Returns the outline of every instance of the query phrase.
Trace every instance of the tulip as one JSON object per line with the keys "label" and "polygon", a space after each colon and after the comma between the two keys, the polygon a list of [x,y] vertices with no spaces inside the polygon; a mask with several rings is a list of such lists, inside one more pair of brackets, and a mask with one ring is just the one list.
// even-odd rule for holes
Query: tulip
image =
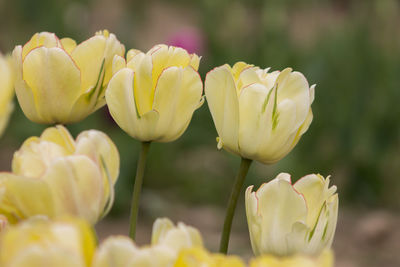
{"label": "tulip", "polygon": [[203,104],[202,91],[202,81],[197,71],[200,59],[196,54],[190,54],[185,50],[181,48],[163,45],[157,45],[146,53],[135,50],[130,50],[127,55],[127,64],[123,58],[115,56],[113,65],[115,73],[109,83],[106,93],[106,101],[111,114],[118,125],[133,138],[143,141],[171,142],[180,137],[188,126],[194,111]]}
{"label": "tulip", "polygon": [[334,267],[334,261],[333,254],[331,250],[325,250],[321,255],[317,257],[313,257],[302,255],[297,255],[289,257],[276,257],[269,255],[265,256],[261,256],[250,261],[250,267]]}
{"label": "tulip", "polygon": [[104,92],[112,74],[112,62],[114,55],[124,55],[125,47],[116,39],[115,35],[105,30],[77,45],[75,41],[69,38],[58,39],[55,34],[45,32],[37,33],[23,46],[16,46],[13,52],[16,69],[16,92],[19,103],[26,117],[34,122],[47,124],[62,123],[62,124],[76,122],[82,120],[95,111],[105,105]]}
{"label": "tulip", "polygon": [[94,223],[109,211],[113,202],[114,188],[119,172],[119,156],[118,151],[111,139],[101,132],[95,130],[85,131],[80,134],[75,141],[63,125],[46,129],[40,137],[31,137],[26,140],[18,151],[14,154],[11,173],[0,173],[0,214],[4,214],[11,223],[36,215],[43,215],[53,218],[68,214],[81,217],[92,223]]}
{"label": "tulip", "polygon": [[135,267],[172,267],[181,250],[193,248],[202,248],[203,244],[202,239],[198,230],[194,228],[181,223],[176,226],[168,219],[165,218],[161,219],[157,219],[153,225],[152,238],[151,245],[139,248],[134,244],[132,240],[127,237],[121,236],[113,236],[108,238],[101,244],[94,257],[93,263],[93,267],[122,267],[126,266]]}
{"label": "tulip", "polygon": [[218,148],[223,148],[246,159],[256,160],[265,164],[269,164],[277,162],[290,152],[297,143],[302,135],[306,132],[313,118],[311,107],[314,97],[314,85],[310,87],[305,77],[299,72],[293,72],[290,67],[280,72],[276,71],[270,73],[266,70],[239,61],[232,67],[225,65],[215,68],[207,74],[205,82],[205,93],[218,135]]}
{"label": "tulip", "polygon": [[298,253],[309,255],[318,255],[324,250],[330,248],[333,240],[337,222],[338,204],[338,197],[335,186],[329,187],[329,177],[325,179],[321,175],[311,174],[302,178],[292,185],[290,175],[286,173],[281,173],[273,180],[262,185],[256,192],[252,192],[253,186],[248,187],[245,194],[246,212],[253,251],[256,256],[260,255],[269,254],[280,256],[290,256]]}
{"label": "tulip", "polygon": [[88,267],[90,266],[96,243],[93,230],[86,222],[76,219],[66,219],[55,221],[51,221],[40,218],[33,218],[18,225],[10,227],[1,234],[0,241],[0,265],[3,267],[33,267],[52,266],[67,267],[71,266],[82,267]]}
{"label": "tulip", "polygon": [[197,70],[201,59],[195,54],[190,54],[185,50],[181,48],[163,45],[157,45],[145,54],[136,49],[128,51],[126,60],[118,56],[114,56],[113,67],[114,74],[110,81],[106,91],[106,99],[109,110],[113,118],[120,127],[132,137],[141,141],[142,145],[136,174],[131,207],[130,229],[129,234],[131,238],[135,239],[135,233],[141,189],[149,146],[152,141],[163,142],[172,142],[181,136],[188,126],[195,110],[203,104],[202,89],[202,82]]}
{"label": "tulip", "polygon": [[193,248],[191,249],[185,249],[181,251],[175,263],[174,267],[245,267],[244,263],[239,257],[235,256],[227,256],[220,254],[212,254],[200,248]]}
{"label": "tulip", "polygon": [[14,79],[15,81],[14,72],[15,72],[12,66],[12,62],[10,61],[8,57],[4,57],[0,52],[0,136],[2,135],[8,123],[9,118],[14,108],[13,98],[14,94]]}

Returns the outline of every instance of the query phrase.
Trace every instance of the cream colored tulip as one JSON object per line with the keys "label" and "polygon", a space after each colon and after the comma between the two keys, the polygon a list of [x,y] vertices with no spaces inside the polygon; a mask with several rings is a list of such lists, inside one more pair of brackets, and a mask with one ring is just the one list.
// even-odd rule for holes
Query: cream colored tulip
{"label": "cream colored tulip", "polygon": [[194,228],[181,223],[176,226],[167,218],[162,218],[155,221],[152,232],[151,245],[142,247],[137,247],[130,238],[121,236],[110,237],[101,244],[95,255],[93,263],[93,267],[123,267],[127,266],[132,267],[172,267],[180,251],[186,249],[203,247],[203,242],[200,234],[198,230]]}
{"label": "cream colored tulip", "polygon": [[14,91],[15,71],[12,65],[10,58],[3,56],[0,52],[0,136],[2,135],[8,123],[10,115],[14,109],[14,105],[13,101]]}
{"label": "cream colored tulip", "polygon": [[264,256],[259,257],[251,260],[250,263],[250,267],[334,267],[334,261],[333,254],[331,250],[326,250],[317,257],[313,257],[302,255],[297,255],[290,257],[275,257],[270,255]]}
{"label": "cream colored tulip", "polygon": [[175,263],[174,267],[245,267],[244,262],[237,256],[228,256],[221,254],[212,254],[201,248],[193,248],[189,249],[185,249],[181,251]]}
{"label": "cream colored tulip", "polygon": [[297,143],[302,135],[306,132],[313,118],[311,107],[314,97],[314,85],[310,87],[305,77],[300,72],[292,72],[292,69],[288,68],[281,71],[268,72],[269,69],[262,69],[239,61],[232,67],[225,65],[215,68],[207,74],[205,82],[205,93],[218,135],[218,148],[223,148],[242,157],[268,164],[277,162],[290,152]]}
{"label": "cream colored tulip", "polygon": [[50,124],[59,123],[65,124],[80,121],[98,109],[105,105],[104,91],[112,75],[112,62],[114,55],[124,56],[125,48],[114,35],[106,31],[97,32],[95,36],[77,45],[75,41],[69,38],[58,39],[55,34],[46,32],[37,33],[23,46],[16,46],[13,52],[14,61],[17,69],[16,74],[16,92],[19,103],[25,115],[33,122]]}
{"label": "cream colored tulip", "polygon": [[255,255],[271,254],[278,256],[287,256],[297,254],[317,255],[331,246],[336,228],[338,208],[338,197],[335,186],[329,187],[329,177],[325,179],[320,175],[313,174],[305,176],[292,185],[290,175],[286,173],[281,173],[273,180],[262,185],[256,192],[252,192],[253,186],[247,187],[245,200],[246,204],[246,211],[252,247]]}
{"label": "cream colored tulip", "polygon": [[110,208],[113,202],[114,188],[119,172],[119,153],[111,139],[101,132],[95,130],[85,131],[80,134],[75,141],[63,125],[46,129],[40,137],[32,137],[26,140],[18,151],[14,154],[11,173],[0,173],[0,214],[5,214],[11,223],[36,215],[43,215],[53,218],[67,214],[81,217],[93,223],[102,217]]}
{"label": "cream colored tulip", "polygon": [[6,229],[2,234],[0,238],[0,266],[5,267],[40,267],[47,266],[68,267],[72,266],[77,267],[90,267],[96,244],[93,230],[86,222],[76,219],[66,219],[55,221],[51,221],[41,218],[32,218],[16,226],[12,226]]}
{"label": "cream colored tulip", "polygon": [[202,81],[197,71],[200,59],[197,55],[191,54],[181,48],[163,45],[157,45],[146,53],[135,50],[130,50],[127,55],[127,64],[123,58],[116,56],[113,63],[114,74],[106,91],[106,101],[111,114],[118,125],[131,136],[141,141],[171,142],[175,140],[181,136],[188,126],[195,110],[203,104],[202,91]]}

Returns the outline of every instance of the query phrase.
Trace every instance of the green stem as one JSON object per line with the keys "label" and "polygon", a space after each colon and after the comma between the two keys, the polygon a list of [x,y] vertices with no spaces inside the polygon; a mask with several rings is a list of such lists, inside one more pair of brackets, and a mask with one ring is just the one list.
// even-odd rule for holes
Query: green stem
{"label": "green stem", "polygon": [[234,185],[231,193],[225,218],[220,244],[220,252],[226,254],[228,250],[229,239],[231,230],[232,222],[237,204],[238,199],[250,166],[253,160],[242,158],[238,174]]}
{"label": "green stem", "polygon": [[138,215],[139,203],[144,174],[147,156],[151,142],[142,142],[141,145],[141,149],[139,157],[134,185],[134,188],[132,198],[130,218],[130,228],[129,235],[133,241],[135,239],[137,219]]}

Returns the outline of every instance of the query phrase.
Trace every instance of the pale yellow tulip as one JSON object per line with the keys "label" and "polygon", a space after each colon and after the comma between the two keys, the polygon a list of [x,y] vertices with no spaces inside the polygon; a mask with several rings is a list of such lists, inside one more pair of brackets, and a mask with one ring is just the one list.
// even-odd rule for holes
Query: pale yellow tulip
{"label": "pale yellow tulip", "polygon": [[127,64],[122,57],[114,56],[113,71],[115,73],[109,83],[106,93],[106,99],[108,107],[112,116],[119,126],[132,137],[142,141],[170,142],[175,140],[181,136],[188,126],[195,110],[203,104],[202,92],[202,81],[197,71],[200,59],[197,55],[191,54],[181,48],[163,45],[157,45],[146,53],[135,50],[130,50],[127,55]]}
{"label": "pale yellow tulip", "polygon": [[149,246],[137,247],[129,237],[119,236],[110,237],[101,244],[95,255],[93,263],[93,267],[159,267],[172,267],[180,251],[186,249],[203,247],[203,242],[200,234],[198,230],[194,228],[181,223],[176,226],[168,218],[157,219],[153,225],[151,243]]}
{"label": "pale yellow tulip", "polygon": [[0,136],[2,135],[8,123],[10,115],[14,109],[14,105],[13,100],[14,93],[15,71],[12,65],[12,63],[9,57],[3,56],[0,52]]}
{"label": "pale yellow tulip", "polygon": [[268,73],[268,69],[262,69],[239,61],[232,68],[227,64],[214,69],[207,74],[205,82],[205,93],[218,135],[218,148],[223,148],[244,158],[258,161],[267,164],[275,163],[289,153],[297,143],[302,135],[306,132],[313,118],[311,107],[314,97],[314,85],[310,87],[305,77],[300,72],[292,72],[292,69],[288,68],[280,72],[276,71]]}
{"label": "pale yellow tulip", "polygon": [[101,107],[105,105],[104,91],[112,75],[112,62],[114,55],[124,56],[125,48],[114,35],[105,30],[78,45],[75,41],[69,38],[58,39],[55,34],[45,32],[37,33],[23,46],[16,46],[13,52],[14,61],[16,66],[16,92],[19,103],[24,113],[31,121],[39,123],[70,123],[80,121]]}
{"label": "pale yellow tulip", "polygon": [[77,267],[90,267],[96,244],[93,229],[84,221],[76,219],[64,219],[56,221],[50,221],[43,218],[32,218],[15,226],[8,227],[0,236],[0,266],[5,267],[38,267],[51,266],[68,267],[72,266]]}
{"label": "pale yellow tulip", "polygon": [[297,255],[290,257],[277,257],[269,255],[261,256],[250,261],[250,267],[334,267],[334,259],[333,254],[331,250],[325,250],[320,255],[316,257],[312,257],[303,255]]}
{"label": "pale yellow tulip", "polygon": [[244,262],[237,256],[228,256],[221,254],[212,254],[201,248],[192,248],[190,249],[185,249],[180,252],[178,257],[175,263],[174,267],[245,267]]}
{"label": "pale yellow tulip", "polygon": [[335,186],[329,187],[330,177],[325,179],[320,175],[313,174],[305,176],[292,185],[290,175],[286,173],[281,173],[273,180],[262,185],[256,192],[252,192],[253,186],[247,187],[245,200],[246,204],[246,212],[253,251],[256,256],[265,254],[269,254],[279,256],[288,256],[296,254],[319,255],[324,249],[329,249],[332,243],[336,227],[338,211],[338,197]]}
{"label": "pale yellow tulip", "polygon": [[11,173],[0,173],[0,214],[5,214],[11,223],[36,215],[43,215],[54,218],[65,214],[79,216],[94,224],[104,213],[108,212],[113,202],[114,188],[119,172],[119,154],[117,148],[108,136],[101,132],[94,130],[82,132],[75,141],[63,125],[46,129],[40,137],[32,137],[26,140],[18,151],[14,154]]}

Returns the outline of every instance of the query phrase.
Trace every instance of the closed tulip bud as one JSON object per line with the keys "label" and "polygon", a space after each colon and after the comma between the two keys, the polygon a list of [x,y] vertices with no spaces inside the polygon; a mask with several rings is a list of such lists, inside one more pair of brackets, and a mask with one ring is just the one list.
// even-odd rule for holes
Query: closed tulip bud
{"label": "closed tulip bud", "polygon": [[331,250],[325,250],[320,255],[316,257],[312,257],[304,255],[297,255],[289,257],[277,257],[270,255],[265,256],[261,256],[250,261],[250,267],[334,267],[334,259],[333,254]]}
{"label": "closed tulip bud", "polygon": [[18,151],[14,155],[12,162],[12,173],[0,173],[0,212],[6,216],[11,223],[36,215],[43,215],[53,218],[67,214],[82,217],[93,224],[110,209],[113,202],[114,186],[119,173],[119,156],[118,151],[111,139],[101,132],[94,130],[82,132],[75,141],[63,126],[47,128],[40,137],[32,137],[26,140]]}
{"label": "closed tulip bud", "polygon": [[146,53],[135,50],[130,50],[127,55],[127,64],[123,58],[116,56],[113,63],[114,74],[106,91],[106,101],[111,114],[118,125],[131,136],[141,141],[149,141],[168,142],[173,141],[180,137],[188,126],[195,110],[203,103],[202,92],[202,81],[197,71],[200,59],[197,55],[191,54],[181,48],[163,45],[157,45]]}
{"label": "closed tulip bud", "polygon": [[19,103],[25,115],[33,122],[49,124],[60,123],[64,124],[80,121],[101,107],[105,105],[104,92],[112,74],[112,62],[114,55],[122,56],[125,51],[124,46],[118,41],[114,35],[105,30],[97,33],[91,38],[77,45],[75,41],[69,38],[58,39],[55,34],[45,32],[37,33],[23,46],[18,46],[14,49],[13,54],[16,67],[16,92]]}
{"label": "closed tulip bud", "polygon": [[33,218],[17,225],[7,228],[2,234],[0,238],[0,265],[3,267],[36,267],[51,266],[68,267],[72,266],[81,267],[90,267],[96,244],[93,230],[86,222],[76,219],[66,219],[55,221],[49,221],[42,218]]}
{"label": "closed tulip bud", "polygon": [[247,188],[245,197],[246,207],[246,212],[253,251],[256,256],[266,254],[270,254],[278,256],[288,256],[296,254],[319,255],[324,249],[329,249],[333,240],[337,222],[338,204],[338,197],[335,186],[329,187],[329,177],[326,179],[319,175],[313,174],[305,176],[292,185],[290,175],[286,173],[281,173],[273,180],[262,185],[256,192],[252,192],[253,186]]}
{"label": "closed tulip bud", "polygon": [[201,248],[192,248],[190,249],[185,249],[180,252],[178,257],[175,263],[174,267],[245,267],[244,263],[239,257],[235,256],[228,256],[221,254],[212,254],[208,252]]}
{"label": "closed tulip bud", "polygon": [[14,89],[15,71],[12,65],[10,58],[3,56],[0,52],[0,136],[2,135],[8,123],[9,118],[14,108],[13,98],[14,94]]}
{"label": "closed tulip bud", "polygon": [[223,148],[244,158],[258,161],[267,164],[275,163],[289,153],[297,143],[302,135],[306,132],[313,118],[311,107],[314,97],[314,86],[310,87],[305,77],[300,72],[292,72],[292,69],[288,68],[280,72],[276,71],[270,73],[266,70],[239,61],[232,67],[225,65],[215,68],[207,74],[205,84],[205,93],[218,135],[218,148]]}

